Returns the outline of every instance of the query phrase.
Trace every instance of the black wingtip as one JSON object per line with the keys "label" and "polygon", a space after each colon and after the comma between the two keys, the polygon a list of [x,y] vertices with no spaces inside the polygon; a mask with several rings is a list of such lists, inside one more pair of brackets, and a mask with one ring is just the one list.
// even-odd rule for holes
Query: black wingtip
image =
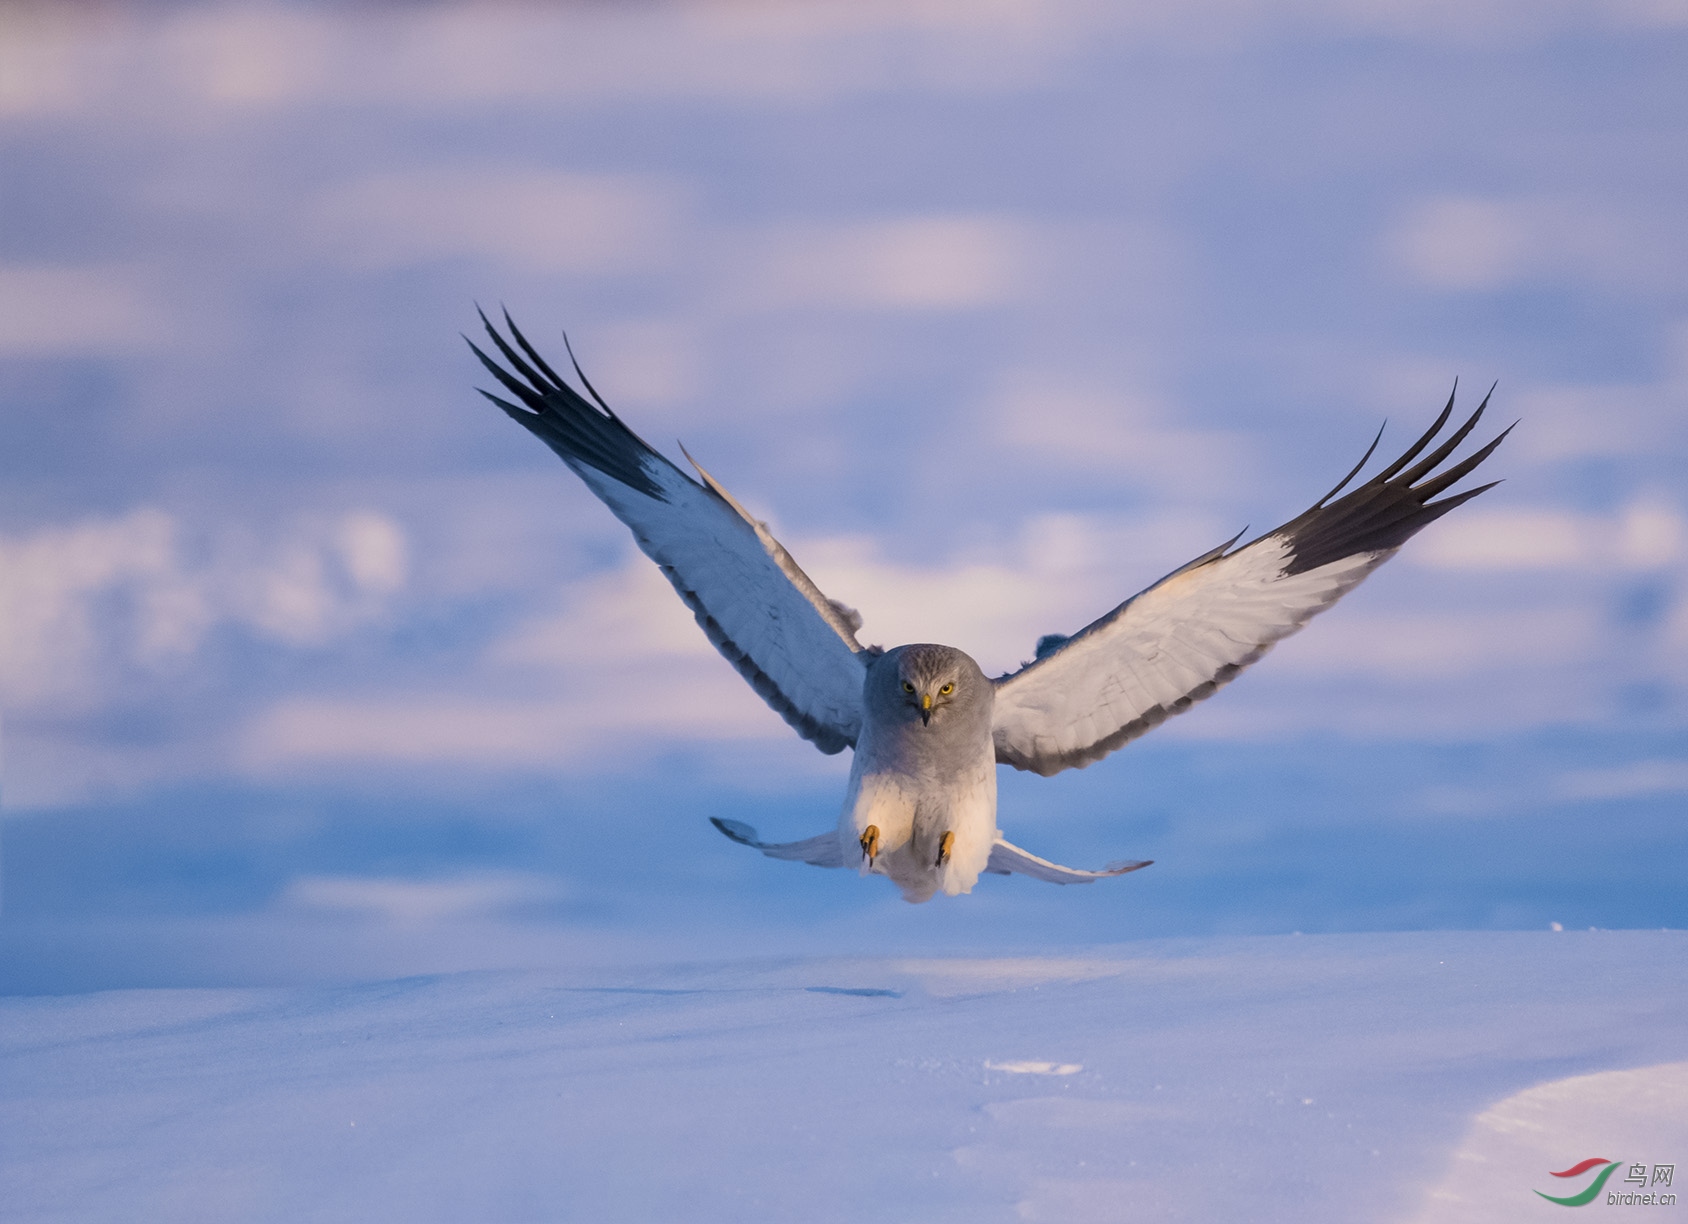
{"label": "black wingtip", "polygon": [[577,360],[565,330],[562,334],[563,341],[576,374],[585,388],[599,407],[613,419],[619,419],[613,411],[599,394],[584,373]]}
{"label": "black wingtip", "polygon": [[1427,431],[1402,455],[1394,462],[1373,478],[1373,482],[1386,482],[1407,466],[1431,441],[1442,429],[1452,414],[1457,395],[1458,379],[1456,375],[1450,396],[1441,412]]}
{"label": "black wingtip", "polygon": [[493,360],[471,340],[467,336],[463,336],[474,354],[485,368],[503,386],[526,405],[534,414],[542,414],[544,406],[542,394],[515,379]]}
{"label": "black wingtip", "polygon": [[1438,516],[1454,508],[1503,483],[1503,479],[1493,481],[1469,490],[1439,500],[1426,503],[1424,511]]}
{"label": "black wingtip", "polygon": [[501,303],[501,310],[506,324],[512,336],[522,350],[532,361],[550,380],[555,385],[561,386],[563,381],[526,339],[514,322],[507,308]]}
{"label": "black wingtip", "polygon": [[1489,404],[1489,396],[1485,397],[1472,415],[1430,454],[1400,476],[1400,481],[1409,486],[1414,484],[1433,471],[1450,456],[1478,424]]}
{"label": "black wingtip", "polygon": [[1371,444],[1358,462],[1332,489],[1314,503],[1312,509],[1317,509],[1321,507],[1350,483],[1370,459],[1380,442],[1387,424],[1387,418],[1381,424]]}
{"label": "black wingtip", "polygon": [[679,475],[610,411],[574,361],[575,371],[597,405],[555,374],[518,329],[506,308],[502,311],[515,347],[503,337],[477,302],[474,308],[503,364],[465,334],[463,338],[479,362],[524,410],[505,398],[483,391],[479,392],[532,431],[566,462],[585,465],[636,491],[658,500],[668,499],[653,473],[660,467]]}
{"label": "black wingtip", "polygon": [[[1398,547],[1426,525],[1499,482],[1437,500],[1432,500],[1478,467],[1501,445],[1517,421],[1458,463],[1438,472],[1476,427],[1491,402],[1498,380],[1470,416],[1420,459],[1451,419],[1456,397],[1452,394],[1433,424],[1400,457],[1359,486],[1327,505],[1330,495],[1272,535],[1282,535],[1292,552],[1286,573],[1300,573],[1362,553],[1384,554]],[[1355,473],[1351,473],[1336,489],[1343,489]]]}
{"label": "black wingtip", "polygon": [[516,405],[494,394],[479,388],[474,388],[479,394],[502,409],[505,413],[515,420],[531,429],[533,421],[537,418],[537,414]]}
{"label": "black wingtip", "polygon": [[1450,469],[1416,486],[1416,490],[1421,498],[1426,499],[1433,497],[1471,472],[1499,447],[1518,423],[1514,422],[1488,443]]}

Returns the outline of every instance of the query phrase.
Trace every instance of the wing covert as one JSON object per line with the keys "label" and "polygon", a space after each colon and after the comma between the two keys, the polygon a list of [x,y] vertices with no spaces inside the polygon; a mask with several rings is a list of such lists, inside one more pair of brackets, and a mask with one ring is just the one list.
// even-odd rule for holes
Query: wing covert
{"label": "wing covert", "polygon": [[1440,432],[1453,412],[1453,397],[1429,430],[1387,468],[1333,502],[1371,457],[1378,441],[1335,488],[1301,516],[1233,551],[1234,540],[1192,561],[1071,637],[1045,638],[1033,663],[996,680],[994,737],[997,761],[1045,775],[1090,764],[1210,695],[1364,579],[1417,531],[1493,484],[1432,500],[1491,455],[1510,429],[1454,465],[1438,471],[1483,416],[1487,395],[1478,409],[1427,457],[1413,463]]}
{"label": "wing covert", "polygon": [[774,537],[699,467],[704,484],[696,482],[634,434],[602,400],[575,362],[574,369],[591,402],[555,373],[504,314],[514,349],[481,313],[482,323],[510,370],[468,342],[481,363],[520,404],[485,391],[480,393],[547,444],[632,531],[639,548],[659,566],[715,647],[790,726],[829,755],[854,744],[859,730],[865,652],[854,636],[860,617],[823,595]]}

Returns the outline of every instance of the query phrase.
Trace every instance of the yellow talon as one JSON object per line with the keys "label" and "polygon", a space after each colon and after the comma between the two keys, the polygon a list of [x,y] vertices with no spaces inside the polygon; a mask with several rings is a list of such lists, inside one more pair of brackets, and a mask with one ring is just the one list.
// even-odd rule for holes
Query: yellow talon
{"label": "yellow talon", "polygon": [[955,838],[954,831],[946,831],[941,837],[938,855],[935,866],[943,866],[950,858]]}
{"label": "yellow talon", "polygon": [[879,846],[880,834],[876,825],[869,825],[863,831],[859,840],[863,855],[867,858],[871,866],[877,856]]}

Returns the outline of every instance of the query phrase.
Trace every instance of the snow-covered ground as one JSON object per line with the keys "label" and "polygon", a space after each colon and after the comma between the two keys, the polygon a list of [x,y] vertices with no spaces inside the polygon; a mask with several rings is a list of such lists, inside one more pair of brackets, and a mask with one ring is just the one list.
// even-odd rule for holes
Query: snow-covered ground
{"label": "snow-covered ground", "polygon": [[1420,933],[1162,941],[992,959],[743,959],[681,965],[458,974],[328,988],[134,991],[0,1000],[0,1198],[6,1221],[474,1221],[1517,1220],[1561,1218],[1534,1190],[1561,1194],[1588,1181],[1548,1176],[1586,1158],[1688,1165],[1688,932]]}

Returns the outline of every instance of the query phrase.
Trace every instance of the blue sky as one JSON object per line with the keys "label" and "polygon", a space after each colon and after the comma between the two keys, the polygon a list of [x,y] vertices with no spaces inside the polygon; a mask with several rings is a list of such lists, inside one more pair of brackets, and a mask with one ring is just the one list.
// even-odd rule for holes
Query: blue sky
{"label": "blue sky", "polygon": [[[373,974],[663,949],[952,944],[1233,932],[1483,926],[1683,926],[1688,747],[1688,11],[1679,3],[846,4],[8,7],[0,23],[0,655],[6,770],[0,969],[12,989]],[[461,341],[476,303],[503,304],[549,349],[565,326],[594,384],[655,444],[679,438],[774,529],[827,592],[862,609],[869,641],[950,640],[1000,670],[1243,527],[1280,523],[1335,482],[1386,417],[1395,446],[1436,412],[1457,375],[1472,403],[1496,379],[1495,423],[1524,422],[1491,464],[1506,483],[1424,534],[1353,596],[1213,701],[1080,775],[1004,779],[1002,827],[1031,849],[1081,864],[1142,855],[1158,865],[1111,887],[1063,890],[993,879],[968,901],[911,911],[877,883],[760,861],[712,833],[712,813],[801,837],[833,821],[846,764],[802,745],[717,659],[627,534],[551,456],[472,394],[479,375]]]}

